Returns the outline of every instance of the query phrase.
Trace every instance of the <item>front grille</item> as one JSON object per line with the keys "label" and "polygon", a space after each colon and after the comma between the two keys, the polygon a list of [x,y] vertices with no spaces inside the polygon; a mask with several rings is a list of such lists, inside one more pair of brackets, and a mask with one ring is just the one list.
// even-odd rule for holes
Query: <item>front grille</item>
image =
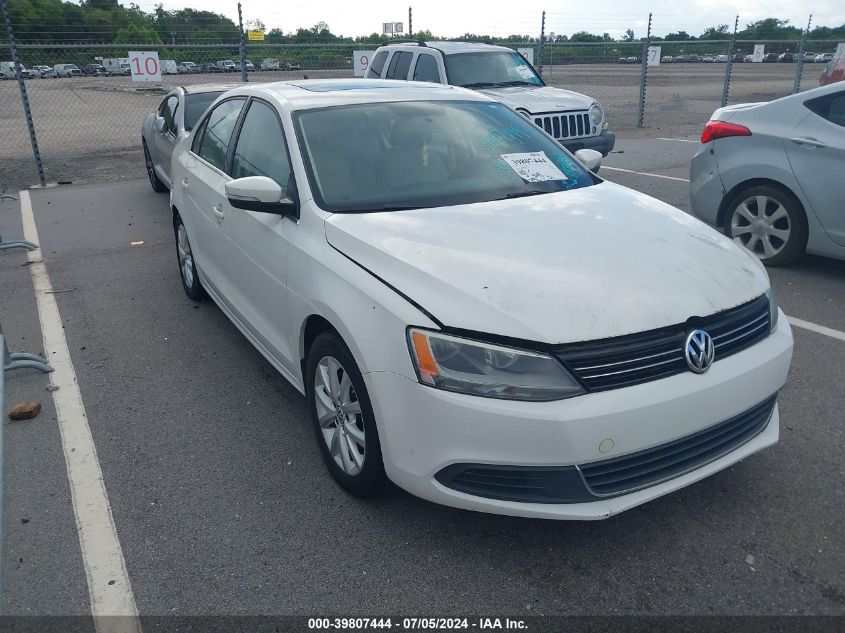
{"label": "front grille", "polygon": [[620,457],[578,466],[590,491],[597,496],[619,495],[662,482],[698,468],[725,455],[753,438],[765,427],[771,416],[776,400],[774,395],[751,409],[731,419],[699,432],[659,446]]}
{"label": "front grille", "polygon": [[745,349],[765,338],[770,331],[768,298],[764,295],[746,304],[705,318],[693,317],[685,323],[647,332],[586,343],[566,345],[555,350],[556,354],[578,378],[589,391],[601,391],[634,385],[689,371],[684,355],[684,343],[689,332],[696,328],[706,330],[713,339],[715,350],[715,362]]}
{"label": "front grille", "polygon": [[543,129],[556,139],[561,140],[584,137],[592,135],[591,123],[589,118],[589,114],[584,112],[579,112],[575,113],[560,113],[534,116],[534,121],[537,126]]}

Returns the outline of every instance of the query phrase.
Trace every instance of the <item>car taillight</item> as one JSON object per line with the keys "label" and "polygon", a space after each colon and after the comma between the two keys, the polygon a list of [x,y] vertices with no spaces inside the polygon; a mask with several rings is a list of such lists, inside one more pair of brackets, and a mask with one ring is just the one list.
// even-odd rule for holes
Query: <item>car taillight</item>
{"label": "car taillight", "polygon": [[706,125],[701,136],[701,143],[705,144],[711,141],[721,138],[740,136],[751,136],[752,134],[748,128],[742,125],[721,121],[714,121],[710,120]]}

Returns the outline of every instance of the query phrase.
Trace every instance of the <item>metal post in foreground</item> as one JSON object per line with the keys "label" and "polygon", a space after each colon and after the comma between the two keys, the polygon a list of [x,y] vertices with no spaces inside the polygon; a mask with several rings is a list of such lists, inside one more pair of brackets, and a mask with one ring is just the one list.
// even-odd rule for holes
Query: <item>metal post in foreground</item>
{"label": "metal post in foreground", "polygon": [[736,35],[738,27],[738,21],[739,17],[737,14],[735,21],[735,26],[732,37],[729,44],[728,51],[728,57],[726,65],[723,89],[721,104],[721,108],[727,105],[733,61],[735,46]]}
{"label": "metal post in foreground", "polygon": [[543,72],[544,55],[545,33],[545,11],[543,11],[541,18],[541,30],[540,35],[538,55],[539,59],[538,64],[536,68],[539,75],[542,76]]}
{"label": "metal post in foreground", "polygon": [[20,71],[21,67],[17,52],[17,48],[8,7],[5,0],[0,0],[0,9],[9,36],[10,50],[15,71],[29,134],[40,185],[46,187],[46,179],[41,156],[36,137],[31,111],[24,80]]}
{"label": "metal post in foreground", "polygon": [[812,14],[810,14],[806,31],[804,33],[799,46],[798,57],[796,68],[796,72],[793,89],[793,94],[799,92],[803,69],[805,49],[811,26],[812,18]]}
{"label": "metal post in foreground", "polygon": [[413,35],[412,22],[412,8],[410,5],[408,8],[408,36],[410,39]]}
{"label": "metal post in foreground", "polygon": [[644,116],[646,93],[647,83],[648,51],[650,44],[650,36],[652,21],[652,13],[649,13],[646,41],[643,47],[642,56],[640,90],[639,107],[638,122],[637,127],[642,128],[644,125]]}
{"label": "metal post in foreground", "polygon": [[240,31],[239,55],[241,71],[241,77],[243,82],[248,82],[248,77],[245,62],[246,62],[245,55],[245,38],[243,26],[241,2],[238,2],[239,32]]}

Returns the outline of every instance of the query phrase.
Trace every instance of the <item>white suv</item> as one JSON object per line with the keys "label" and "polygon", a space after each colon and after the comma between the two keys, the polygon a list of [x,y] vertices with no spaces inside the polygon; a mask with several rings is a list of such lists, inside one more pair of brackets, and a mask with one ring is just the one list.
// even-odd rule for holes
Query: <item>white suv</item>
{"label": "white suv", "polygon": [[441,83],[480,90],[531,120],[572,152],[585,148],[599,151],[606,156],[614,147],[615,135],[608,131],[603,108],[595,99],[573,91],[547,86],[529,62],[519,53],[509,48],[481,43],[457,42],[419,42],[406,40],[390,43],[377,49],[366,73],[367,78],[395,79]]}

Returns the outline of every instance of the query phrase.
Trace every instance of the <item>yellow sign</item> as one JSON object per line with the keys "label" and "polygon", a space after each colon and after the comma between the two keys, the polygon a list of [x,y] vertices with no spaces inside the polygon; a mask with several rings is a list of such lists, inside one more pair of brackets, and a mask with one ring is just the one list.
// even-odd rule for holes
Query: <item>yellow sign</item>
{"label": "yellow sign", "polygon": [[263,31],[257,30],[251,30],[247,33],[249,41],[264,41],[265,35]]}

